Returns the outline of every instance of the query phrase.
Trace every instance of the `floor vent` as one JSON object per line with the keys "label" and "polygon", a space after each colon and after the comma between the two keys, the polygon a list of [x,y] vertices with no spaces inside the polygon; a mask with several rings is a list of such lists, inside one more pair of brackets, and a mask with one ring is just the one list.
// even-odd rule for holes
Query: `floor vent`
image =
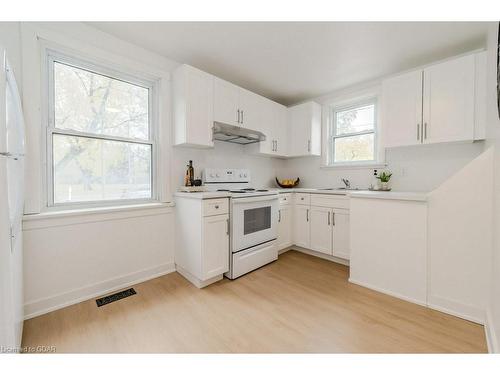
{"label": "floor vent", "polygon": [[114,302],[119,300],[136,294],[135,290],[132,288],[122,291],[97,299],[96,298],[96,303],[98,307]]}

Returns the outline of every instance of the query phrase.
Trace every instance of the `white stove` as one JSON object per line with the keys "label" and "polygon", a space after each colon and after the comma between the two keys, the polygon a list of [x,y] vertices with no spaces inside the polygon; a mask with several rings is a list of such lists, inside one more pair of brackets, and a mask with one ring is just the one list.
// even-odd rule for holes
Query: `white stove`
{"label": "white stove", "polygon": [[277,249],[275,245],[277,237],[278,213],[278,191],[265,189],[256,189],[251,187],[250,171],[246,169],[205,169],[203,174],[205,187],[210,191],[220,191],[227,192],[230,197],[230,270],[224,275],[232,280],[277,259]]}

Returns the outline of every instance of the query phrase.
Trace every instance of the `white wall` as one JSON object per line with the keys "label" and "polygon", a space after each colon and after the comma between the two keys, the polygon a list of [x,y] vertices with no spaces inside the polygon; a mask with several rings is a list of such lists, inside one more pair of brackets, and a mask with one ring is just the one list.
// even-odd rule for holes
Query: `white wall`
{"label": "white wall", "polygon": [[21,39],[20,28],[20,22],[0,22],[0,46],[4,47],[7,51],[9,61],[11,65],[19,87],[21,87],[22,77]]}
{"label": "white wall", "polygon": [[487,145],[494,146],[494,164],[493,168],[494,172],[493,213],[493,240],[491,266],[490,299],[489,307],[487,313],[487,333],[490,349],[496,352],[500,352],[500,122],[497,109],[497,97],[496,88],[497,82],[496,75],[498,26],[496,24],[490,27],[488,38],[488,73],[487,84],[488,94],[487,98],[488,102],[487,111]]}
{"label": "white wall", "polygon": [[285,164],[285,160],[263,156],[256,156],[250,152],[251,149],[246,146],[219,141],[215,141],[215,145],[213,149],[195,149],[191,148],[175,147],[173,153],[173,179],[174,188],[182,186],[187,164],[189,160],[193,160],[195,171],[195,175],[197,178],[201,176],[202,169],[207,168],[249,168],[252,174],[252,185],[255,187],[275,187],[274,177],[282,178],[281,173]]}
{"label": "white wall", "polygon": [[429,194],[428,201],[428,278],[427,304],[431,307],[481,323],[485,323],[485,313],[489,295],[492,224],[493,168],[493,150],[491,147]]}
{"label": "white wall", "polygon": [[174,270],[174,219],[173,208],[153,208],[123,212],[106,212],[95,214],[31,220],[24,222],[24,268],[25,290],[25,317],[31,317],[112,291]]}

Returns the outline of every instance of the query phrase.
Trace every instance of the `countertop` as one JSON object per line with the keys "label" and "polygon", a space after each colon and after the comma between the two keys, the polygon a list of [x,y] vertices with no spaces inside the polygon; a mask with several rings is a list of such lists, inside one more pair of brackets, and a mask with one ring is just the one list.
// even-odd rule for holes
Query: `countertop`
{"label": "countertop", "polygon": [[[423,201],[427,201],[427,193],[423,192],[381,191],[357,190],[330,189],[302,188],[293,188],[289,189],[277,188],[270,188],[269,190],[280,194],[289,193],[306,193],[315,194],[338,195],[353,198],[383,199],[394,200]],[[180,197],[198,199],[229,198],[231,194],[227,192],[177,192],[173,195]]]}
{"label": "countertop", "polygon": [[175,192],[174,196],[179,197],[195,199],[205,199],[224,198],[228,198],[232,195],[228,192],[216,192],[210,191],[212,192],[206,191],[208,192]]}

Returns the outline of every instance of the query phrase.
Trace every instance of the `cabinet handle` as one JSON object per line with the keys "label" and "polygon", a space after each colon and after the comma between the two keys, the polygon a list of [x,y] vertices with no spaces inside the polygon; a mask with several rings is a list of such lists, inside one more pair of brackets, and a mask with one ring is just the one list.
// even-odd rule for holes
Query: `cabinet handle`
{"label": "cabinet handle", "polygon": [[420,141],[420,125],[421,124],[417,123],[417,141]]}
{"label": "cabinet handle", "polygon": [[230,222],[228,218],[226,221],[226,234],[229,235],[229,230]]}
{"label": "cabinet handle", "polygon": [[333,212],[332,217],[332,225],[335,226],[335,212]]}
{"label": "cabinet handle", "polygon": [[244,122],[244,112],[245,111],[241,110],[241,124],[245,123]]}
{"label": "cabinet handle", "polygon": [[312,141],[308,140],[308,146],[307,151],[310,152],[311,150],[311,142]]}
{"label": "cabinet handle", "polygon": [[427,139],[427,122],[425,122],[424,125],[424,139]]}
{"label": "cabinet handle", "polygon": [[279,215],[278,222],[281,222],[281,210],[278,210]]}
{"label": "cabinet handle", "polygon": [[330,222],[330,212],[328,212],[328,225],[329,227],[331,223]]}
{"label": "cabinet handle", "polygon": [[307,209],[306,212],[306,221],[309,222],[309,209]]}
{"label": "cabinet handle", "polygon": [[219,209],[219,205],[215,205],[215,209]]}
{"label": "cabinet handle", "polygon": [[275,151],[275,140],[273,140],[272,143],[272,151]]}
{"label": "cabinet handle", "polygon": [[238,108],[237,113],[237,123],[240,123],[240,111]]}
{"label": "cabinet handle", "polygon": [[275,150],[277,153],[278,149],[278,142],[279,141],[275,140]]}

